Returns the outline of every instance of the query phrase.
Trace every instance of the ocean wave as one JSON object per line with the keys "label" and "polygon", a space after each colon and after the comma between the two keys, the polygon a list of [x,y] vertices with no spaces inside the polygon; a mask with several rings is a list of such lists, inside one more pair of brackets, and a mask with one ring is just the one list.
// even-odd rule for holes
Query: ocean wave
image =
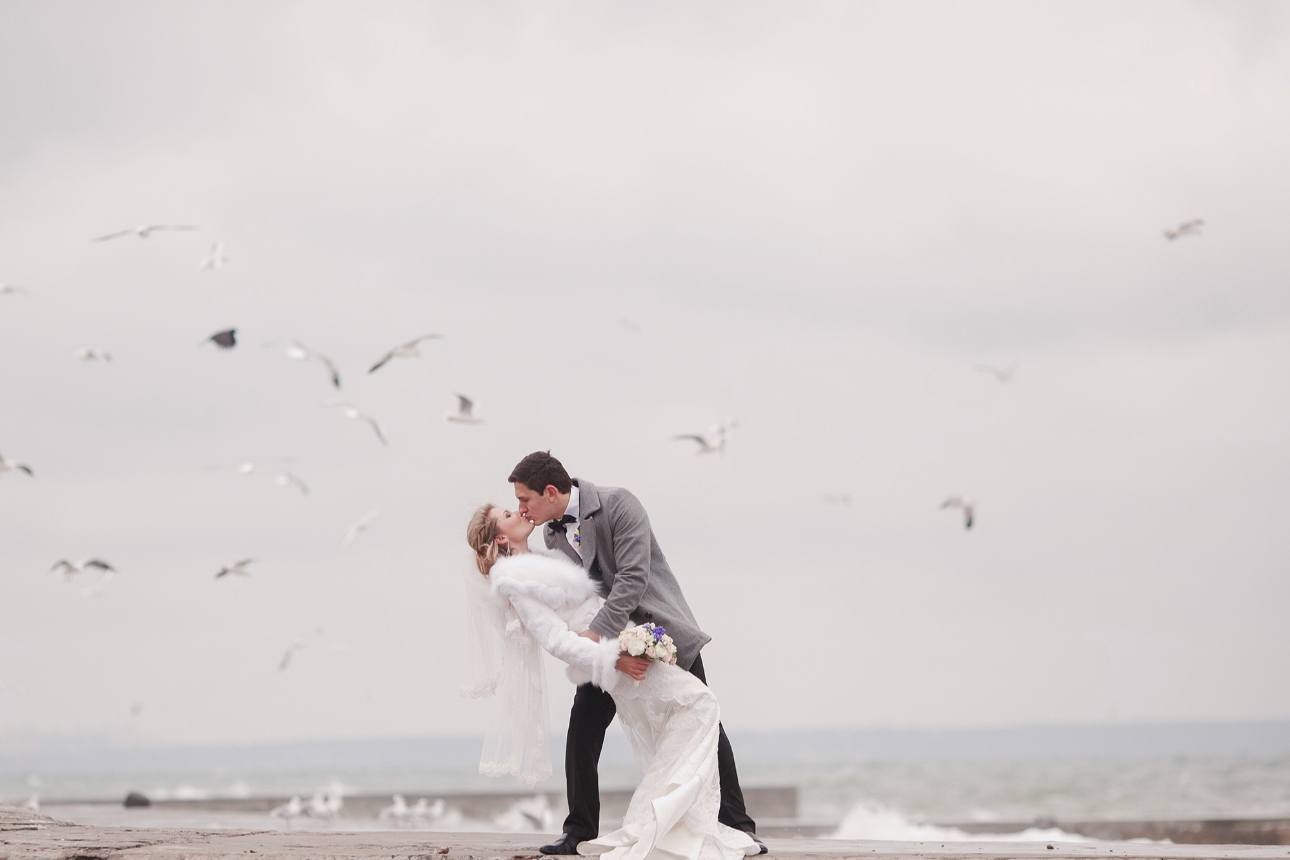
{"label": "ocean wave", "polygon": [[147,794],[152,800],[172,800],[195,801],[209,800],[213,796],[211,791],[189,784],[181,783],[173,788],[162,786],[155,787]]}
{"label": "ocean wave", "polygon": [[1007,833],[969,833],[960,829],[940,826],[917,821],[892,808],[879,804],[861,801],[850,810],[836,830],[827,838],[914,842],[947,841],[1041,841],[1088,842],[1088,838],[1054,828],[1030,828],[1022,831]]}

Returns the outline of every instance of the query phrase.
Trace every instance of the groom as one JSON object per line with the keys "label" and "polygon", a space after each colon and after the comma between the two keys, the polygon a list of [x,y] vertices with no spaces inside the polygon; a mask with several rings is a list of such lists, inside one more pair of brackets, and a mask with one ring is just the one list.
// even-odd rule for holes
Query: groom
{"label": "groom", "polygon": [[[521,514],[536,525],[547,524],[543,532],[547,549],[558,549],[585,569],[599,583],[606,602],[583,635],[595,640],[615,637],[628,625],[653,621],[666,629],[678,648],[678,664],[706,683],[700,650],[711,639],[699,628],[657,542],[642,504],[628,490],[611,487],[598,487],[585,480],[572,480],[561,463],[547,452],[535,452],[521,459],[510,475]],[[579,685],[573,701],[566,743],[566,779],[569,813],[560,839],[539,849],[546,855],[576,855],[578,843],[599,836],[600,805],[597,768],[606,730],[616,714],[612,696],[589,684]],[[755,824],[746,811],[731,747],[723,728],[719,731],[718,762],[721,793],[720,823],[750,834],[765,854],[768,848],[755,836]]]}

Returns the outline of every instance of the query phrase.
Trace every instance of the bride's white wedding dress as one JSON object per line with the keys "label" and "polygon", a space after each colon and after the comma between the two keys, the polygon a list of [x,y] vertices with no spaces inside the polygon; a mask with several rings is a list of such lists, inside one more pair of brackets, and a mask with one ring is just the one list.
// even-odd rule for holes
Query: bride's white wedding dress
{"label": "bride's white wedding dress", "polygon": [[576,683],[592,682],[614,697],[618,717],[630,738],[642,775],[620,829],[580,844],[579,853],[611,860],[645,860],[649,858],[687,858],[691,860],[734,860],[759,853],[759,847],[747,834],[718,823],[720,796],[717,757],[720,710],[714,694],[693,675],[675,666],[654,663],[639,684],[615,668],[619,652],[616,639],[597,643],[576,634],[586,628],[602,604],[595,584],[582,569],[561,558],[529,553],[501,559],[492,567],[489,609],[495,614],[491,628],[505,642],[489,683],[499,694],[499,728],[485,745],[480,772],[540,778],[548,772],[540,660],[536,660],[536,645],[567,664],[569,678]]}

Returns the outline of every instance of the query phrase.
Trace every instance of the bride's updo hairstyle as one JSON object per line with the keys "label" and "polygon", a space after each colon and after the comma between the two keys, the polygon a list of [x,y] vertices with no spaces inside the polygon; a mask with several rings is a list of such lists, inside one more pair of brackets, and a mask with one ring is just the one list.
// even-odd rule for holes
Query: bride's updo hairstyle
{"label": "bride's updo hairstyle", "polygon": [[494,506],[486,503],[474,512],[469,522],[467,530],[467,542],[475,553],[475,561],[480,574],[488,577],[491,568],[501,556],[506,555],[496,540],[498,533],[496,521],[490,516]]}

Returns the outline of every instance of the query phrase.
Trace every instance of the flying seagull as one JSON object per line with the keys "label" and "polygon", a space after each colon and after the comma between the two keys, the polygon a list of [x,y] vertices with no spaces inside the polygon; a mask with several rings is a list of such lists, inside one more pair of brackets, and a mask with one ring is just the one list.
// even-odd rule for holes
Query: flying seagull
{"label": "flying seagull", "polygon": [[34,472],[28,465],[9,460],[0,453],[0,475],[13,471],[20,471],[34,478]]}
{"label": "flying seagull", "polygon": [[365,422],[370,425],[378,439],[383,446],[388,445],[386,438],[376,420],[370,416],[365,414],[349,403],[344,401],[325,404],[329,406],[341,409],[344,416],[352,420],[360,420]]}
{"label": "flying seagull", "polygon": [[199,229],[193,225],[179,225],[150,224],[141,225],[92,238],[90,242],[102,242],[133,235],[141,239],[148,239],[151,233],[161,231],[191,231]]}
{"label": "flying seagull", "polygon": [[76,350],[73,354],[74,357],[83,362],[101,361],[109,364],[112,360],[111,354],[104,350],[98,350],[86,347]]}
{"label": "flying seagull", "polygon": [[236,332],[237,328],[231,328],[218,331],[202,341],[200,345],[208,342],[212,342],[222,349],[230,349],[236,346],[237,342]]}
{"label": "flying seagull", "polygon": [[287,669],[295,653],[305,647],[305,642],[298,640],[289,645],[279,662],[277,669],[281,672]]}
{"label": "flying seagull", "polygon": [[284,488],[293,488],[299,491],[303,495],[308,495],[310,492],[309,488],[303,480],[292,472],[284,472],[275,476],[274,480],[277,485]]}
{"label": "flying seagull", "polygon": [[476,424],[483,423],[482,419],[475,416],[473,412],[475,404],[473,400],[466,396],[461,394],[456,394],[457,402],[457,407],[456,411],[451,411],[445,416],[447,421],[466,424]]}
{"label": "flying seagull", "polygon": [[256,560],[252,558],[248,558],[237,561],[233,564],[222,567],[214,576],[215,580],[231,575],[249,575],[248,566]]}
{"label": "flying seagull", "polygon": [[440,339],[442,336],[438,334],[427,334],[415,338],[392,349],[386,353],[369,369],[368,373],[373,373],[395,358],[411,358],[420,356],[419,345],[426,340]]}
{"label": "flying seagull", "polygon": [[1182,222],[1176,228],[1163,230],[1163,234],[1167,240],[1171,242],[1183,237],[1190,236],[1197,236],[1201,235],[1201,229],[1205,223],[1203,219],[1194,219]]}
{"label": "flying seagull", "polygon": [[318,642],[325,630],[320,627],[314,629],[308,636],[297,638],[291,642],[283,654],[277,668],[279,672],[286,670],[290,664],[294,655],[299,651]]}
{"label": "flying seagull", "polygon": [[216,241],[212,243],[207,254],[202,260],[199,265],[200,270],[217,270],[222,268],[227,264],[228,260],[224,250],[225,247],[223,241]]}
{"label": "flying seagull", "polygon": [[964,528],[969,530],[973,527],[975,514],[974,503],[970,499],[960,496],[951,496],[941,503],[940,509],[946,509],[957,508],[962,510],[964,521]]}
{"label": "flying seagull", "polygon": [[673,436],[673,440],[685,440],[695,442],[698,446],[696,453],[701,455],[715,453],[722,453],[725,448],[728,430],[736,426],[736,422],[732,419],[728,419],[722,422],[710,426],[704,434],[680,434]]}
{"label": "flying seagull", "polygon": [[0,295],[13,295],[26,294],[29,292],[24,288],[15,284],[5,283],[0,283]]}
{"label": "flying seagull", "polygon": [[360,536],[367,531],[379,516],[379,510],[372,510],[365,514],[348,529],[342,541],[342,546],[347,546],[351,544]]}
{"label": "flying seagull", "polygon": [[[333,387],[339,389],[341,385],[340,375],[333,361],[328,357],[309,348],[299,341],[294,339],[287,342],[282,348],[286,357],[293,360],[300,361],[316,360],[323,366]],[[277,346],[274,344],[266,344],[266,346]]]}
{"label": "flying seagull", "polygon": [[92,558],[74,563],[62,558],[50,567],[50,572],[61,571],[67,579],[76,574],[83,573],[91,569],[100,571],[104,573],[116,573],[115,569],[107,562],[97,558]]}
{"label": "flying seagull", "polygon": [[1011,382],[1016,370],[1015,364],[1004,368],[986,364],[979,364],[974,367],[975,370],[992,376],[999,382],[1005,384]]}

